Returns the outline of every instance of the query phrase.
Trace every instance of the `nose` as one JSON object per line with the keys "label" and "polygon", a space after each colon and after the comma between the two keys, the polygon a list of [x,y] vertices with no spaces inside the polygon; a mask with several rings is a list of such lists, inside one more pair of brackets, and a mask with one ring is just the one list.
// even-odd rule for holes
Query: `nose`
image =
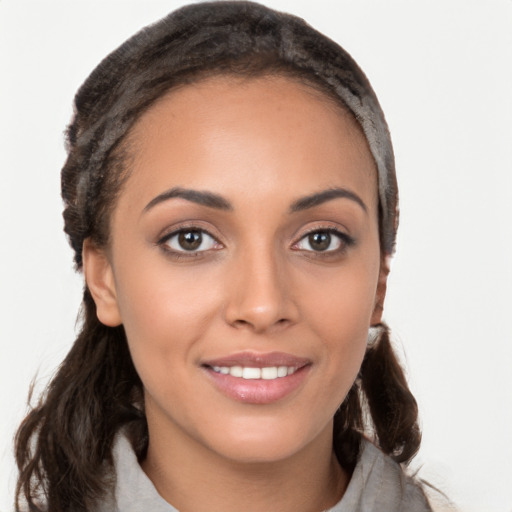
{"label": "nose", "polygon": [[260,333],[272,331],[294,324],[298,321],[299,310],[293,298],[293,285],[286,269],[286,263],[279,260],[272,250],[251,251],[251,254],[241,254],[230,270],[229,285],[229,295],[225,311],[226,322],[236,328],[251,330],[256,333]]}

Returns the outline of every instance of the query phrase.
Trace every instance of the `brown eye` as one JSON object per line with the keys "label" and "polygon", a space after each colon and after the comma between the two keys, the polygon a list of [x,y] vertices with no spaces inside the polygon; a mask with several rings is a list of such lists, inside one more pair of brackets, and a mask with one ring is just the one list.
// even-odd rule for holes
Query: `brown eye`
{"label": "brown eye", "polygon": [[184,229],[170,235],[160,242],[165,245],[174,252],[187,252],[194,253],[206,251],[212,249],[218,248],[219,244],[213,237],[203,230],[197,229]]}
{"label": "brown eye", "polygon": [[198,231],[188,231],[179,233],[178,238],[178,243],[181,248],[187,251],[193,251],[197,249],[201,246],[202,240],[202,233]]}
{"label": "brown eye", "polygon": [[321,229],[307,234],[294,245],[294,249],[303,251],[321,253],[333,253],[341,250],[353,244],[354,240],[346,234],[334,229]]}
{"label": "brown eye", "polygon": [[309,247],[310,246],[312,250],[317,251],[323,251],[328,250],[331,244],[331,234],[327,232],[316,232],[308,236]]}

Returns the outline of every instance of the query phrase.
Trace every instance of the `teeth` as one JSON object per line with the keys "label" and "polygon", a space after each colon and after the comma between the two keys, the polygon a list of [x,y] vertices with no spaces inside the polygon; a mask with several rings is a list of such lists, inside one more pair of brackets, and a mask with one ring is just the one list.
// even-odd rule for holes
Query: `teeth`
{"label": "teeth", "polygon": [[229,371],[230,375],[234,376],[235,377],[243,377],[243,367],[239,366],[232,366]]}
{"label": "teeth", "polygon": [[284,366],[281,366],[277,368],[277,377],[283,377],[287,375],[288,371],[288,367]]}
{"label": "teeth", "polygon": [[261,369],[261,378],[267,380],[271,380],[276,379],[278,375],[278,371],[277,367],[266,367]]}
{"label": "teeth", "polygon": [[221,366],[213,366],[212,369],[217,373],[250,380],[254,379],[273,380],[277,378],[281,378],[295,373],[296,369],[295,367],[279,366],[259,368],[253,367],[231,366],[233,367]]}
{"label": "teeth", "polygon": [[262,369],[258,368],[245,367],[243,370],[242,377],[245,379],[260,379],[261,377],[261,370]]}

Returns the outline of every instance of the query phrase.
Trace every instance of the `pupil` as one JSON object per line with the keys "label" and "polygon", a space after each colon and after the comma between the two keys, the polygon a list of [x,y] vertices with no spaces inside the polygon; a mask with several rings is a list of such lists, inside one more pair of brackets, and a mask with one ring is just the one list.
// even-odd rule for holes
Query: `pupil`
{"label": "pupil", "polygon": [[309,235],[309,241],[310,245],[314,250],[319,251],[325,251],[330,245],[331,239],[331,235],[327,232],[320,232]]}
{"label": "pupil", "polygon": [[197,231],[191,231],[187,232],[181,232],[179,235],[179,243],[182,248],[189,251],[197,249],[201,245],[202,241],[202,236],[201,232]]}

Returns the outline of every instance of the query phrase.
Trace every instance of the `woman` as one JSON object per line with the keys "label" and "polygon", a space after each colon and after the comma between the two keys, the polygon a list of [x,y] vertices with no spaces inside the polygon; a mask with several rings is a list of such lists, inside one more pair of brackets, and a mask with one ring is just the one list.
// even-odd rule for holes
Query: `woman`
{"label": "woman", "polygon": [[384,117],[367,79],[345,51],[298,19],[245,1],[187,6],[134,36],[100,64],[75,96],[76,115],[68,131],[68,159],[62,171],[65,228],[86,281],[82,331],[40,403],[26,418],[17,435],[18,509],[24,498],[36,510],[229,510],[243,506],[244,510],[431,510],[421,489],[397,463],[408,463],[420,445],[416,403],[393,352],[382,316],[387,276],[397,228],[397,194],[392,148]]}

